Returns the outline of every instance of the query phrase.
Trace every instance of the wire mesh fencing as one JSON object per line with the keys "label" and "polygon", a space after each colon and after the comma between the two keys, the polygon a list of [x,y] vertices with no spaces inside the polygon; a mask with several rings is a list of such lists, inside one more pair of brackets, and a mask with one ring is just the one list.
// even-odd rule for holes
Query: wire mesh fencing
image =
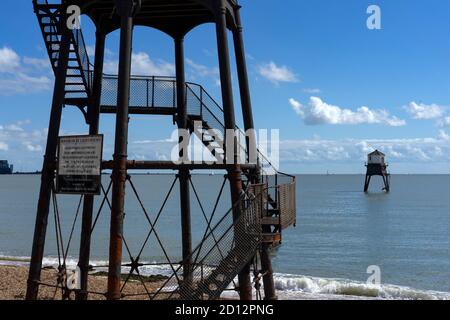
{"label": "wire mesh fencing", "polygon": [[[169,299],[206,300],[218,299],[238,274],[256,255],[262,241],[261,228],[261,218],[263,214],[266,188],[265,184],[249,187],[240,199],[219,221],[216,225],[207,232],[200,243],[194,250],[188,260],[192,261],[189,272],[185,273],[182,266],[187,264],[183,261],[175,274],[168,279],[153,298],[163,295]],[[187,278],[182,276],[188,274]]]}

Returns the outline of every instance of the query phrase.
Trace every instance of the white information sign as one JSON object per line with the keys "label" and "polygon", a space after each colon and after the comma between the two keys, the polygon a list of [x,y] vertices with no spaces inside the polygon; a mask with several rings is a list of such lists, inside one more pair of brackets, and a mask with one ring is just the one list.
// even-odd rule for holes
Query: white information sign
{"label": "white information sign", "polygon": [[103,135],[88,135],[86,136],[74,136],[60,137],[59,141],[58,160],[57,189],[58,193],[80,194],[100,194],[101,171],[103,144]]}

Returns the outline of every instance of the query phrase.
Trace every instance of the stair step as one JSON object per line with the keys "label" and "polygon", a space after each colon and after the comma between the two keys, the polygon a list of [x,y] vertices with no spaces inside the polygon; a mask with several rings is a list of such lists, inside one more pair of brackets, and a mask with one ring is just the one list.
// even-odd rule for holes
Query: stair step
{"label": "stair step", "polygon": [[213,147],[215,149],[223,149],[223,146],[214,141],[210,142],[212,141],[203,141],[203,143],[204,145]]}
{"label": "stair step", "polygon": [[53,22],[46,22],[40,21],[41,26],[46,27],[58,27],[58,24],[52,21]]}
{"label": "stair step", "polygon": [[84,90],[65,90],[65,93],[86,93],[86,91]]}
{"label": "stair step", "polygon": [[273,244],[280,243],[281,241],[281,233],[275,232],[277,233],[263,233],[262,236],[262,240],[264,243],[268,243]]}
{"label": "stair step", "polygon": [[57,19],[54,14],[43,13],[39,13],[37,14],[41,21],[44,20],[41,18],[44,18]]}
{"label": "stair step", "polygon": [[52,9],[60,9],[61,7],[61,5],[59,4],[50,4],[52,3],[41,4],[37,3],[36,6],[36,8],[41,9],[39,8]]}
{"label": "stair step", "polygon": [[280,213],[280,209],[268,209],[268,214],[271,215],[279,215]]}
{"label": "stair step", "polygon": [[261,221],[262,224],[265,225],[278,225],[280,224],[280,220],[279,217],[263,217]]}

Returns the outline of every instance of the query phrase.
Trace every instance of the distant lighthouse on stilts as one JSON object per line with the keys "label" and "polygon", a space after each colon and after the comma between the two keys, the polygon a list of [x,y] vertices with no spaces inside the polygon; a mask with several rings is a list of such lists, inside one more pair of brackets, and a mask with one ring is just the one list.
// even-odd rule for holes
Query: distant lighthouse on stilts
{"label": "distant lighthouse on stilts", "polygon": [[380,176],[383,178],[384,186],[384,191],[389,192],[390,190],[390,175],[387,170],[388,166],[385,161],[385,154],[377,150],[376,150],[368,155],[368,161],[366,165],[367,171],[365,181],[364,192],[368,192],[369,187],[372,176]]}

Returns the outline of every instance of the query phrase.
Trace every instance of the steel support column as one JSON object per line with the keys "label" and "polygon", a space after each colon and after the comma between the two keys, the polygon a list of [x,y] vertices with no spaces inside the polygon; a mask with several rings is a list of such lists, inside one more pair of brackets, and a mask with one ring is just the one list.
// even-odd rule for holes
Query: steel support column
{"label": "steel support column", "polygon": [[108,279],[108,291],[107,298],[110,300],[116,300],[121,298],[121,267],[122,261],[123,227],[125,195],[125,188],[127,176],[127,149],[128,137],[129,107],[129,96],[131,69],[132,37],[133,29],[133,21],[134,1],[130,0],[116,0],[117,11],[121,19],[120,46],[117,107],[114,162],[114,166],[112,174],[113,185],[112,190],[112,203],[110,233],[109,266]]}
{"label": "steel support column", "polygon": [[[219,3],[216,25],[216,27],[221,84],[222,97],[224,113],[225,128],[235,130],[235,115],[233,99],[232,83],[228,43],[227,28],[227,11],[224,1],[220,0]],[[230,183],[231,196],[233,205],[238,203],[242,190],[241,167],[240,169],[237,145],[237,137],[234,137],[233,164],[232,169],[229,170],[228,175]],[[241,300],[252,300],[252,291],[250,273],[250,266],[248,265],[238,274],[239,286],[239,291]],[[234,206],[233,214],[236,220],[241,214],[239,206]],[[225,160],[229,162],[230,158]],[[229,141],[227,146],[230,146]]]}
{"label": "steel support column", "polygon": [[[190,286],[192,281],[192,244],[191,223],[190,200],[190,188],[189,184],[190,176],[190,172],[188,168],[179,169],[180,193],[181,221],[182,237],[183,276],[184,286]],[[184,130],[188,129],[188,115],[186,101],[185,67],[184,60],[184,39],[178,36],[175,40],[176,81],[177,93],[177,122],[179,130]],[[188,160],[189,158],[186,150],[180,149],[179,158],[180,156],[181,161]],[[180,133],[180,143],[184,136]],[[190,292],[190,290],[181,290],[184,292]]]}
{"label": "steel support column", "polygon": [[[235,17],[237,26],[233,31],[233,35],[235,52],[238,78],[239,82],[240,93],[245,130],[248,135],[247,140],[248,161],[251,163],[257,160],[258,155],[257,154],[256,135],[254,129],[254,125],[251,98],[248,77],[245,50],[243,36],[243,30],[241,22],[239,8],[235,9]],[[269,251],[269,246],[263,245],[261,249],[261,266],[265,274],[263,278],[264,286],[265,299],[270,300],[276,299],[276,293],[274,284],[272,266]],[[250,179],[252,183],[259,183],[260,179],[258,170],[250,170]],[[265,232],[270,233],[270,227],[266,227],[267,229],[262,231]],[[252,156],[257,158],[252,160]]]}
{"label": "steel support column", "polygon": [[257,152],[256,139],[252,107],[246,60],[245,50],[243,36],[243,31],[241,23],[239,9],[235,9],[235,17],[237,26],[233,31],[233,35],[235,54],[241,101],[243,118],[244,122],[244,127],[247,133],[249,133],[249,139],[247,139],[248,160],[254,163],[252,160],[257,160],[255,159],[250,159],[250,155],[257,157]]}
{"label": "steel support column", "polygon": [[[81,281],[80,291],[76,295],[76,300],[87,300],[88,296],[88,278],[90,255],[92,220],[94,200],[94,195],[86,195],[84,199],[83,210],[80,245],[79,258],[78,266],[81,273],[80,277]],[[89,135],[95,135],[99,133],[100,108],[101,102],[101,97],[103,74],[104,57],[105,51],[105,40],[106,36],[102,31],[97,31],[96,36],[95,58],[94,67],[94,78],[93,82],[92,95],[89,100],[88,112],[89,126]]]}
{"label": "steel support column", "polygon": [[39,284],[41,273],[49,211],[52,188],[52,184],[55,176],[54,164],[56,160],[57,145],[65,96],[65,87],[70,46],[71,31],[65,26],[65,15],[61,16],[61,28],[62,32],[58,64],[58,68],[56,72],[53,97],[49,125],[46,148],[41,177],[41,182],[34,235],[26,298],[28,300],[36,300],[38,296]]}

